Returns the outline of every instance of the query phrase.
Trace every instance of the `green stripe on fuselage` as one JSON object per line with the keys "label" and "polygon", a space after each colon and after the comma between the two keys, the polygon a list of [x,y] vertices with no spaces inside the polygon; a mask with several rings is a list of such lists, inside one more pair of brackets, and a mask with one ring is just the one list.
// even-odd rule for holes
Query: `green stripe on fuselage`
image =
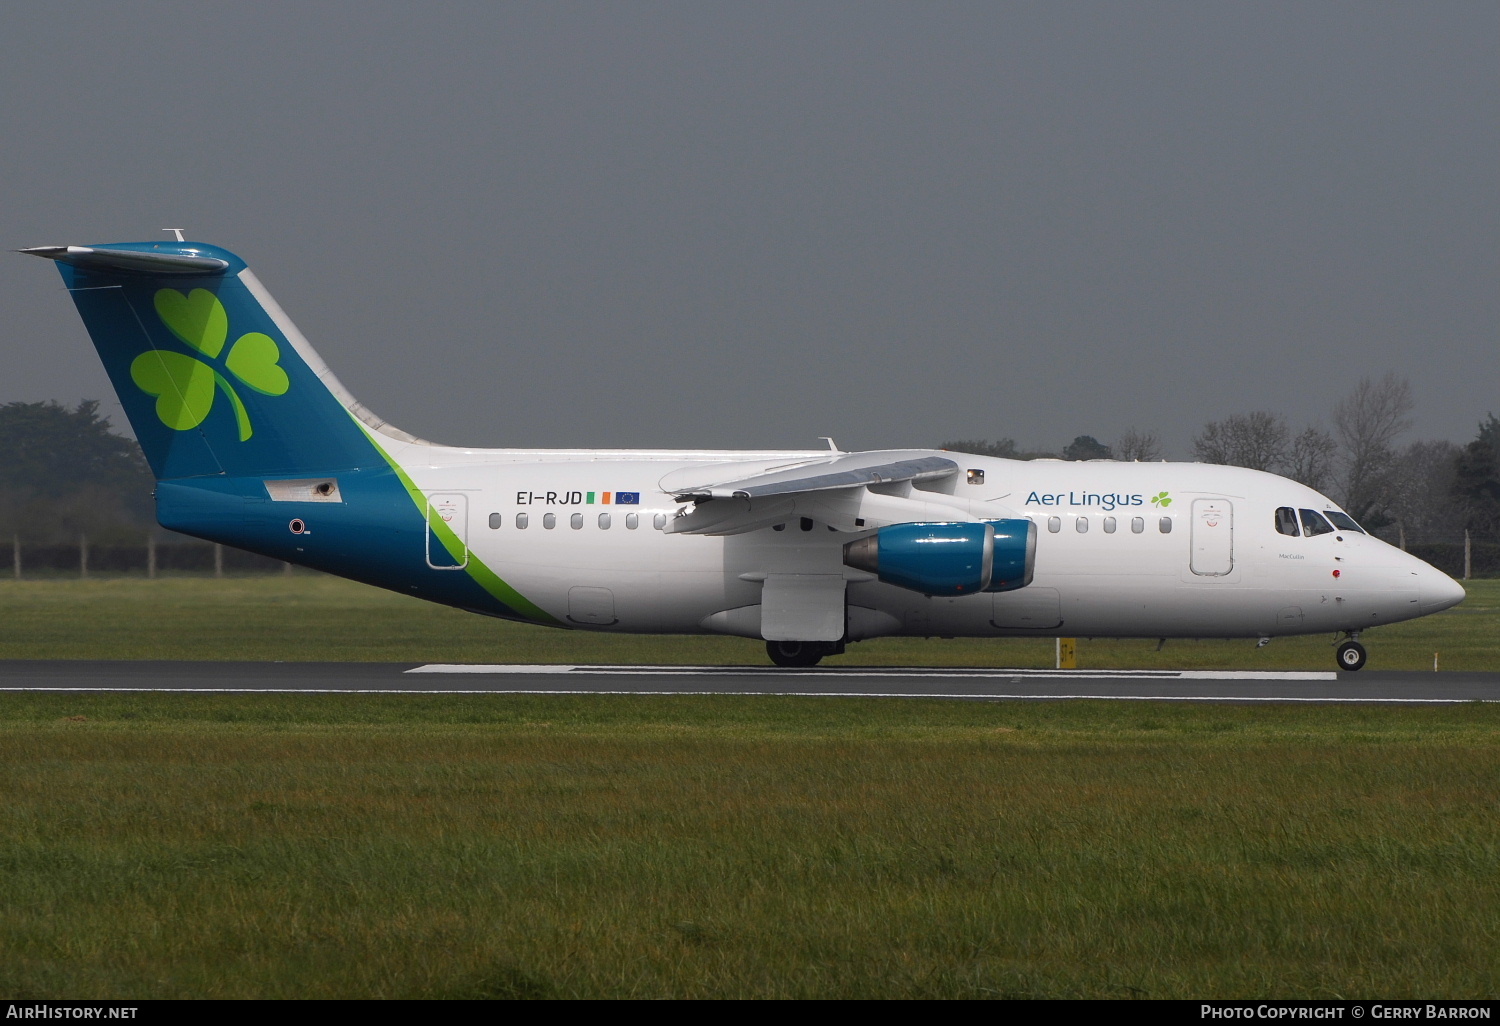
{"label": "green stripe on fuselage", "polygon": [[564,626],[560,621],[527,599],[485,565],[436,512],[424,493],[375,438],[367,427],[351,414],[352,418],[369,439],[372,445],[397,475],[425,522],[457,565],[464,562],[467,551],[467,564],[463,569],[476,583],[495,599],[529,620],[546,625]]}

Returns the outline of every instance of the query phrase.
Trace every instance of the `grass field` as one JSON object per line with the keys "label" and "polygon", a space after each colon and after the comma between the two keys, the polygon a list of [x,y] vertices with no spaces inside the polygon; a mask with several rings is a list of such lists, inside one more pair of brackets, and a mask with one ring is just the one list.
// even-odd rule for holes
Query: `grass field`
{"label": "grass field", "polygon": [[1295,997],[1478,997],[1500,990],[1494,951],[1500,939],[1500,709],[1488,706],[1389,709],[671,697],[52,695],[0,695],[0,997]]}
{"label": "grass field", "polygon": [[[0,659],[201,659],[555,663],[768,664],[762,643],[739,638],[617,635],[510,624],[330,577],[298,574],[257,577],[0,581]],[[1431,669],[1435,651],[1444,670],[1479,670],[1500,668],[1500,580],[1468,581],[1469,598],[1457,608],[1419,620],[1365,632],[1371,669]],[[1082,640],[1079,645],[1080,666],[1099,668],[1214,668],[1333,669],[1332,635],[1278,639],[1262,650],[1247,640],[1171,641],[1158,653],[1155,641]],[[1053,643],[1046,639],[880,639],[851,645],[846,655],[825,660],[824,665],[909,665],[1042,667],[1053,665]]]}

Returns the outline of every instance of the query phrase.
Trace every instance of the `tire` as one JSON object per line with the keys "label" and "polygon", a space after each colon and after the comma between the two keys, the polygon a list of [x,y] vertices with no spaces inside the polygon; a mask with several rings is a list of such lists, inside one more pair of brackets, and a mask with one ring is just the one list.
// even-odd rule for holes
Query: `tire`
{"label": "tire", "polygon": [[827,652],[829,646],[821,642],[768,641],[766,645],[768,656],[775,665],[788,668],[807,668],[815,666]]}
{"label": "tire", "polygon": [[1336,652],[1336,660],[1341,670],[1353,672],[1363,668],[1367,660],[1367,654],[1365,649],[1360,643],[1353,641],[1346,641],[1339,646]]}

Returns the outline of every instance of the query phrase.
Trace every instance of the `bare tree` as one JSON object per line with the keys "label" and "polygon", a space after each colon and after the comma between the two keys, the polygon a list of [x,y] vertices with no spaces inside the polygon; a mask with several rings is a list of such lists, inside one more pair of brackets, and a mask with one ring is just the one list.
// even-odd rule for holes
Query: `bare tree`
{"label": "bare tree", "polygon": [[1153,432],[1143,431],[1131,426],[1121,437],[1113,448],[1116,459],[1123,461],[1132,461],[1149,462],[1163,460],[1163,453],[1158,436]]}
{"label": "bare tree", "polygon": [[1388,498],[1385,511],[1395,522],[1395,535],[1404,548],[1407,543],[1450,542],[1461,540],[1464,523],[1463,511],[1453,497],[1460,448],[1449,441],[1417,441],[1405,447],[1395,459],[1388,477]]}
{"label": "bare tree", "polygon": [[1286,459],[1290,444],[1290,432],[1284,419],[1265,411],[1255,411],[1247,414],[1239,414],[1206,424],[1203,431],[1192,443],[1194,455],[1204,462],[1244,467],[1265,471],[1279,467]]}
{"label": "bare tree", "polygon": [[1282,465],[1283,472],[1289,477],[1319,492],[1326,492],[1332,482],[1336,468],[1337,444],[1328,432],[1316,426],[1310,426],[1292,439]]}
{"label": "bare tree", "polygon": [[1395,440],[1412,425],[1409,415],[1414,405],[1411,387],[1407,380],[1389,372],[1379,379],[1362,378],[1352,391],[1334,407],[1335,431],[1342,446],[1343,494],[1342,501],[1345,509],[1357,519],[1378,527],[1389,519],[1385,509],[1389,496],[1390,476],[1396,459]]}

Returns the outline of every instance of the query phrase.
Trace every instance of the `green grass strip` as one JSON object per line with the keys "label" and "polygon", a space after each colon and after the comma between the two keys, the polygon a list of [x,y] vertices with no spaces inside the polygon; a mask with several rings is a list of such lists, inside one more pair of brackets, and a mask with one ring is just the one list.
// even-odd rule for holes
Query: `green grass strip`
{"label": "green grass strip", "polygon": [[708,697],[31,695],[0,695],[0,882],[0,992],[11,998],[1012,997],[1485,997],[1500,989],[1494,951],[1500,926],[1500,709],[1482,705],[1425,709],[1150,706]]}

